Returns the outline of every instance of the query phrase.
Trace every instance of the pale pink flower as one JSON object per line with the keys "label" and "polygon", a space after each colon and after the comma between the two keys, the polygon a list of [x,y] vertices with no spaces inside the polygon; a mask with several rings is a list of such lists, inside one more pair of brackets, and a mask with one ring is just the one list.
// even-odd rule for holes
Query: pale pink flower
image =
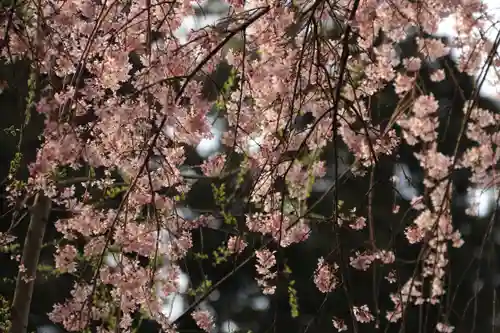
{"label": "pale pink flower", "polygon": [[316,161],[318,162],[314,162],[311,169],[311,172],[314,177],[321,178],[325,176],[326,172],[326,166],[324,161]]}
{"label": "pale pink flower", "polygon": [[71,293],[72,298],[68,300],[63,304],[54,304],[52,313],[49,313],[49,319],[62,324],[67,331],[83,331],[90,323],[90,319],[89,314],[92,314],[92,308],[89,309],[89,304],[88,299],[91,294],[93,289],[91,285],[85,284],[75,284]]}
{"label": "pale pink flower", "polygon": [[16,238],[16,237],[7,233],[0,232],[0,246],[5,246],[13,242]]}
{"label": "pale pink flower", "polygon": [[420,70],[421,64],[421,59],[414,57],[409,57],[411,58],[407,58],[403,59],[403,63],[406,69],[411,72],[415,72],[419,70]]}
{"label": "pale pink flower", "polygon": [[385,264],[390,264],[394,262],[395,261],[395,257],[394,252],[391,251],[381,250],[375,254],[375,257],[381,261]]}
{"label": "pale pink flower", "polygon": [[449,47],[445,46],[443,42],[437,39],[433,38],[421,38],[417,37],[416,40],[419,48],[419,52],[426,56],[430,58],[431,61],[435,60],[448,54],[450,50]]}
{"label": "pale pink flower", "polygon": [[359,307],[355,306],[353,306],[353,310],[354,316],[357,321],[361,323],[368,323],[374,320],[374,316],[371,313],[367,305],[366,304]]}
{"label": "pale pink flower", "polygon": [[226,158],[225,155],[218,155],[208,158],[210,159],[205,160],[201,166],[202,171],[205,176],[215,177],[220,175],[224,167],[226,162]]}
{"label": "pale pink flower", "polygon": [[233,253],[240,253],[246,248],[247,244],[241,237],[235,236],[231,236],[228,241],[228,242],[227,246],[229,251]]}
{"label": "pale pink flower", "polygon": [[414,244],[418,243],[422,241],[425,235],[425,231],[415,226],[410,226],[405,229],[405,235],[408,240],[410,244]]}
{"label": "pale pink flower", "polygon": [[376,259],[375,256],[367,253],[364,253],[356,252],[354,257],[350,257],[350,265],[354,268],[358,270],[367,271],[370,266],[372,262]]}
{"label": "pale pink flower", "polygon": [[64,273],[66,272],[71,273],[76,272],[76,264],[75,260],[77,256],[78,252],[74,246],[70,245],[64,245],[66,246],[60,247],[56,250],[55,259],[55,265],[57,269]]}
{"label": "pale pink flower", "polygon": [[327,264],[322,257],[318,259],[318,264],[315,273],[314,278],[314,282],[319,290],[323,293],[327,293],[333,291],[337,285],[338,281],[335,275],[335,273],[338,267],[335,263],[333,267]]}
{"label": "pale pink flower", "polygon": [[344,321],[344,320],[334,317],[332,320],[334,328],[336,328],[338,332],[346,331],[348,328]]}
{"label": "pale pink flower", "polygon": [[423,200],[423,196],[418,196],[411,199],[410,205],[411,205],[413,209],[419,210],[423,210],[426,207]]}
{"label": "pale pink flower", "polygon": [[168,259],[176,261],[185,257],[188,252],[193,246],[191,232],[184,231],[177,237],[171,237],[166,250],[166,255],[170,258]]}
{"label": "pale pink flower", "polygon": [[421,117],[425,117],[430,115],[434,113],[438,110],[439,106],[438,101],[435,99],[433,94],[429,94],[431,95],[423,95],[418,97],[413,104],[413,110],[416,116]]}
{"label": "pale pink flower", "polygon": [[390,284],[391,282],[391,284],[396,282],[397,280],[396,276],[396,272],[393,270],[391,270],[385,278]]}
{"label": "pale pink flower", "polygon": [[[276,242],[280,241],[280,246],[285,247],[289,246],[294,243],[298,243],[304,241],[309,237],[310,229],[308,225],[303,221],[296,222],[287,216],[278,211],[272,214],[264,214],[258,213],[246,216],[246,224],[249,230],[255,232],[259,232],[263,234],[270,234]],[[296,223],[293,226],[292,223]]]}
{"label": "pale pink flower", "polygon": [[439,82],[445,79],[446,78],[444,70],[440,69],[435,71],[430,75],[430,77],[431,81],[435,82]]}
{"label": "pale pink flower", "polygon": [[436,151],[437,142],[431,142],[431,149],[427,150],[422,153],[416,153],[415,155],[420,162],[426,169],[427,176],[431,179],[438,180],[446,176],[447,175],[452,164],[453,159],[452,158],[441,153]]}
{"label": "pale pink flower", "polygon": [[263,294],[274,294],[276,287],[275,285],[270,283],[277,277],[277,273],[271,271],[276,265],[275,251],[272,252],[267,249],[262,249],[264,250],[256,251],[257,263],[255,266],[258,274],[257,282],[259,286],[263,287]]}
{"label": "pale pink flower", "polygon": [[84,254],[86,257],[101,256],[104,251],[106,242],[105,237],[101,236],[103,237],[97,237],[90,239],[90,241],[85,245],[84,250]]}
{"label": "pale pink flower", "polygon": [[133,320],[130,314],[131,313],[124,312],[120,319],[120,328],[124,330],[128,330],[132,325]]}
{"label": "pale pink flower", "polygon": [[394,311],[387,311],[386,314],[386,318],[389,322],[394,323],[398,322],[402,317],[403,313],[401,309],[399,308],[398,308]]}
{"label": "pale pink flower", "polygon": [[213,320],[213,318],[209,311],[205,310],[195,310],[197,311],[193,311],[191,315],[196,322],[197,326],[201,329],[207,332],[211,332],[212,330],[215,326]]}
{"label": "pale pink flower", "polygon": [[355,230],[361,230],[365,228],[366,226],[366,218],[364,217],[357,217],[355,221],[349,225],[349,227]]}
{"label": "pale pink flower", "polygon": [[455,327],[453,326],[451,326],[442,322],[438,322],[436,326],[436,330],[441,333],[451,333],[454,331]]}
{"label": "pale pink flower", "polygon": [[424,230],[429,230],[433,229],[434,226],[437,221],[435,216],[431,213],[431,211],[427,209],[427,210],[422,211],[419,215],[415,220],[414,223],[419,229]]}
{"label": "pale pink flower", "polygon": [[454,231],[451,236],[452,246],[456,248],[460,248],[464,243],[464,241],[462,238],[462,236],[458,230]]}
{"label": "pale pink flower", "polygon": [[414,86],[415,81],[415,77],[412,77],[398,73],[394,82],[395,92],[399,95],[403,94],[412,90]]}

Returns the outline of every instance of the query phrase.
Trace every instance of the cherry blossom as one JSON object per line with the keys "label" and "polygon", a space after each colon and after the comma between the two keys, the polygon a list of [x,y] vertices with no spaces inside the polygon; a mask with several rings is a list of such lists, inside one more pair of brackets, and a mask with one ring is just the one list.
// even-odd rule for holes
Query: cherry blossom
{"label": "cherry blossom", "polygon": [[[6,198],[16,208],[21,197],[41,193],[68,212],[54,223],[64,240],[55,251],[55,267],[61,272],[74,273],[80,268],[79,261],[88,261],[95,277],[91,282],[77,282],[68,301],[55,305],[49,318],[70,331],[82,331],[93,321],[106,321],[118,309],[121,315],[118,326],[125,331],[131,328],[134,312],[143,311],[169,331],[177,328],[162,315],[159,297],[178,292],[179,262],[188,257],[197,242],[192,232],[221,216],[235,230],[221,248],[237,257],[255,254],[256,282],[265,295],[275,294],[282,267],[275,253],[312,240],[316,222],[309,205],[314,183],[331,175],[329,153],[333,153],[337,172],[341,143],[352,160],[345,173],[354,179],[375,172],[379,160],[396,156],[401,145],[410,145],[422,174],[425,196],[410,199],[410,221],[405,220],[400,237],[408,246],[419,243],[425,246],[417,274],[388,296],[395,306],[385,314],[390,323],[400,320],[409,304],[438,304],[446,293],[450,252],[464,244],[464,239],[452,222],[452,172],[461,168],[470,171],[472,184],[479,187],[495,181],[500,135],[493,129],[500,120],[499,115],[475,106],[471,96],[463,108],[464,136],[475,144],[454,155],[441,149],[439,130],[449,111],[439,98],[420,84],[429,78],[433,85],[444,84],[449,72],[435,67],[427,74],[424,70],[455,50],[461,51],[457,66],[459,72],[476,76],[494,45],[481,35],[488,29],[488,7],[479,0],[458,1],[340,0],[332,7],[320,1],[314,4],[261,0],[229,0],[229,10],[217,24],[189,32],[184,40],[173,32],[181,26],[182,19],[195,11],[190,1],[166,2],[157,0],[114,2],[43,0],[25,5],[36,24],[23,24],[3,42],[9,45],[0,54],[6,62],[25,57],[34,61],[39,76],[55,82],[41,88],[33,107],[45,119],[40,145],[29,168],[29,177],[21,190],[11,178]],[[317,218],[335,233],[350,233],[361,239],[369,233],[371,248],[356,245],[346,252],[347,263],[321,255],[314,273],[314,282],[320,293],[332,293],[340,283],[340,273],[351,268],[365,275],[373,264],[391,271],[385,279],[395,282],[396,253],[373,239],[373,213],[355,216],[356,209],[346,213],[338,198],[330,201],[334,215]],[[178,209],[198,179],[223,182],[234,194],[219,190],[220,199],[229,203],[194,221],[179,216]],[[189,167],[197,177],[183,173],[189,160],[189,149],[214,136],[209,119],[213,108],[228,126],[220,136],[222,151]],[[224,61],[232,66],[232,86],[217,95],[216,101],[207,99],[202,77]],[[393,91],[399,102],[388,122],[375,113],[371,102],[387,91]],[[452,14],[459,35],[449,43],[435,37],[439,22]],[[340,23],[340,39],[319,37],[319,23],[333,18]],[[204,309],[190,313],[200,329],[209,332],[215,327],[213,315]],[[356,321],[366,324],[376,321],[367,304],[351,307]],[[248,209],[236,218],[228,208],[242,191]],[[398,44],[415,37],[416,55],[404,55]],[[86,179],[65,186],[62,173],[86,173]],[[117,253],[116,267],[100,265],[107,252]],[[164,261],[172,265],[172,270],[160,278],[155,264]],[[397,215],[403,205],[389,201],[388,215]],[[96,302],[96,290],[105,290],[110,302]],[[342,318],[333,318],[333,326],[340,331],[348,330]],[[436,327],[439,332],[450,333],[455,327],[439,322]],[[331,192],[338,196],[341,177],[337,174]],[[259,236],[263,243],[258,247],[245,237]],[[10,235],[0,234],[1,245],[12,242]],[[239,48],[227,43],[242,38]],[[491,64],[498,73],[498,61]],[[119,196],[119,205],[110,202]]]}
{"label": "cherry blossom", "polygon": [[356,320],[361,323],[368,323],[374,320],[374,316],[371,313],[367,305],[366,304],[359,307],[355,306],[353,308],[353,312]]}
{"label": "cherry blossom", "polygon": [[315,273],[314,280],[315,284],[319,291],[323,293],[327,293],[333,291],[336,287],[338,283],[338,279],[336,278],[335,273],[338,267],[335,263],[332,268],[332,266],[325,262],[324,258],[318,258],[318,265]]}
{"label": "cherry blossom", "polygon": [[198,310],[192,313],[193,320],[194,319],[195,320],[198,327],[206,332],[211,332],[213,327],[214,327],[213,318],[211,314],[206,310]]}

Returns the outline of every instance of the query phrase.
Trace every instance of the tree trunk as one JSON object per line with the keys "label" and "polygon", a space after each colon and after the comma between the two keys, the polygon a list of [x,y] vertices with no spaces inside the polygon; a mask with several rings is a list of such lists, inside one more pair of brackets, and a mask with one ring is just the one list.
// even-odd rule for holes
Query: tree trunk
{"label": "tree trunk", "polygon": [[36,274],[46,226],[51,209],[51,200],[45,196],[41,191],[36,196],[31,215],[30,222],[24,244],[21,264],[24,265],[24,269],[19,268],[14,296],[11,315],[12,326],[9,333],[27,333],[28,319]]}

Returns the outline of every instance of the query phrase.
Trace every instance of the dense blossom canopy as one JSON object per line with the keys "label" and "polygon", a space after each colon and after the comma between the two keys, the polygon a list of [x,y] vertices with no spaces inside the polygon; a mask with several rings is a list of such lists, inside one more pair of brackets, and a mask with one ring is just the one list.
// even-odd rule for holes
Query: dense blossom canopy
{"label": "dense blossom canopy", "polygon": [[[267,241],[253,251],[258,285],[265,294],[274,294],[280,267],[275,249],[304,242],[310,236],[312,219],[306,204],[314,181],[327,173],[321,153],[342,141],[354,157],[348,172],[357,177],[373,171],[379,159],[393,155],[402,143],[415,147],[415,156],[424,172],[425,197],[414,198],[411,208],[419,214],[404,231],[408,244],[423,243],[422,264],[415,276],[395,287],[389,296],[394,309],[380,314],[366,304],[351,304],[350,314],[359,324],[378,324],[381,317],[393,323],[401,319],[408,304],[440,303],[445,292],[449,247],[461,247],[463,240],[451,221],[452,170],[470,169],[474,185],[487,185],[495,181],[495,167],[500,158],[496,148],[500,143],[497,126],[500,115],[477,107],[472,97],[460,116],[464,118],[461,135],[477,144],[464,151],[446,154],[439,150],[438,128],[447,117],[438,99],[419,84],[418,73],[422,66],[448,55],[451,48],[462,50],[457,69],[472,76],[481,71],[485,61],[489,67],[498,67],[497,42],[485,39],[484,34],[492,25],[487,6],[479,0],[326,0],[282,2],[271,0],[231,0],[228,14],[215,25],[191,32],[185,42],[174,35],[184,16],[194,13],[191,1],[136,0],[126,1],[67,0],[38,0],[27,4],[27,20],[12,23],[23,28],[9,35],[8,46],[2,49],[2,56],[12,61],[25,55],[35,62],[39,74],[50,79],[36,104],[36,110],[46,118],[42,142],[25,188],[10,187],[10,200],[40,191],[72,213],[55,224],[68,243],[57,248],[55,263],[60,272],[76,272],[80,255],[95,268],[92,280],[78,282],[66,304],[57,304],[49,317],[71,331],[83,330],[92,321],[105,321],[120,307],[119,326],[124,330],[130,329],[133,313],[140,309],[170,333],[177,328],[162,312],[157,289],[166,294],[177,291],[178,264],[193,247],[192,230],[210,224],[209,212],[195,221],[182,220],[175,211],[176,202],[188,193],[193,183],[181,170],[186,158],[186,149],[213,135],[207,115],[215,102],[204,97],[202,77],[223,61],[234,67],[234,84],[220,95],[216,104],[229,125],[222,138],[225,150],[200,164],[201,176],[215,179],[235,176],[238,189],[245,175],[250,175],[249,210],[227,243],[228,255],[242,255],[250,243],[244,239],[248,232],[261,233]],[[320,221],[356,233],[369,228],[369,246],[352,254],[346,268],[326,254],[318,259],[314,282],[321,293],[338,293],[347,268],[366,272],[373,264],[390,265],[397,259],[393,250],[378,248],[374,238],[372,217],[354,209],[347,213],[336,207],[333,215]],[[391,86],[401,100],[391,118],[382,120],[372,111],[371,97]],[[434,37],[440,21],[452,15],[458,35],[447,43]],[[417,55],[402,59],[397,45],[416,32]],[[121,184],[126,184],[119,206],[104,207],[100,199]],[[211,313],[198,308],[191,315],[202,329],[209,333],[214,324]],[[236,218],[224,210],[232,194],[215,187],[214,195],[226,222]],[[116,268],[102,265],[104,254],[110,247],[124,254]],[[69,185],[61,180],[62,169],[85,174],[86,179]],[[437,84],[446,78],[445,70],[435,69],[427,79]],[[340,331],[349,329],[350,320],[334,317],[333,326]],[[94,295],[107,287],[109,302],[95,301]],[[435,327],[440,333],[453,331],[445,318]],[[158,257],[172,267],[166,275],[157,269]],[[337,37],[330,36],[326,24],[335,21]],[[77,249],[76,240],[84,240],[83,254]],[[169,243],[159,243],[160,237],[169,237]],[[312,116],[310,122],[303,122],[306,114]],[[338,197],[331,205],[340,208]],[[385,278],[395,280],[393,272]],[[139,257],[149,259],[148,266]]]}

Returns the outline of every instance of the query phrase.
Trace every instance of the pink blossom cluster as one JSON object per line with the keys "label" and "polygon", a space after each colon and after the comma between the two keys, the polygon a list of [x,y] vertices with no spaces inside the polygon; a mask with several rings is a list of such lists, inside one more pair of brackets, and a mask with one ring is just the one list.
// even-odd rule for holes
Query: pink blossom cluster
{"label": "pink blossom cluster", "polygon": [[356,251],[354,255],[350,257],[350,265],[354,268],[358,270],[364,271],[368,270],[371,265],[375,260],[379,260],[383,264],[390,264],[394,263],[395,259],[395,255],[392,251],[382,250],[378,250],[376,251],[363,251],[365,252]]}
{"label": "pink blossom cluster", "polygon": [[246,241],[241,237],[235,236],[231,236],[228,241],[227,245],[228,249],[231,253],[241,253],[248,245]]}
{"label": "pink blossom cluster", "polygon": [[315,272],[314,279],[315,284],[319,291],[323,293],[327,293],[333,291],[336,287],[338,283],[338,279],[336,278],[335,273],[338,268],[337,263],[332,266],[325,262],[324,258],[319,258],[317,267]]}
{"label": "pink blossom cluster", "polygon": [[220,175],[220,174],[224,167],[226,160],[225,156],[223,155],[217,155],[211,157],[205,161],[204,162],[201,167],[204,175],[214,177]]}
{"label": "pink blossom cluster", "polygon": [[198,327],[206,332],[211,332],[214,327],[213,318],[211,314],[206,310],[197,310],[192,313],[192,316],[198,326]]}
{"label": "pink blossom cluster", "polygon": [[72,273],[76,271],[76,263],[75,261],[77,257],[78,252],[74,246],[70,245],[66,245],[58,248],[56,252],[55,259],[55,265],[58,270],[62,272],[67,272]]}
{"label": "pink blossom cluster", "polygon": [[255,213],[247,217],[246,225],[251,232],[252,231],[271,235],[275,241],[279,243],[281,247],[286,247],[294,243],[298,243],[304,241],[309,237],[310,229],[304,221],[294,221],[289,217],[277,212],[270,214]]}
{"label": "pink blossom cluster", "polygon": [[255,265],[257,272],[258,276],[257,281],[258,285],[262,287],[264,294],[274,294],[276,289],[276,285],[274,284],[274,280],[277,276],[277,272],[272,270],[274,269],[276,264],[275,251],[272,252],[267,249],[263,249],[256,252],[257,264]]}

